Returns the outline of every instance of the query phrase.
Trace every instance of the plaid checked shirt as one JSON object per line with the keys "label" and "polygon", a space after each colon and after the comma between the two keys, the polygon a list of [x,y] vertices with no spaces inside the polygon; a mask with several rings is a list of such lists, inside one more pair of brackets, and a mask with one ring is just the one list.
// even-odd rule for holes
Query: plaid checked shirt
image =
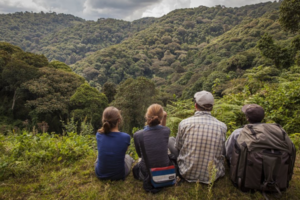
{"label": "plaid checked shirt", "polygon": [[196,111],[193,116],[184,120],[179,124],[178,131],[176,139],[175,147],[180,151],[177,159],[181,175],[189,182],[197,182],[197,181],[208,184],[210,183],[208,166],[209,162],[213,162],[217,170],[216,179],[225,175],[224,159],[225,149],[225,143],[227,127],[224,123],[211,116],[211,113],[206,111]]}

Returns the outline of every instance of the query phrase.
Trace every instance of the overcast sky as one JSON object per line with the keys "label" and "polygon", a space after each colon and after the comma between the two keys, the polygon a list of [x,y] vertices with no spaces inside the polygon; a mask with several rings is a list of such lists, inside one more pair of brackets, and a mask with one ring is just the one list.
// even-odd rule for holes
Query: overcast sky
{"label": "overcast sky", "polygon": [[224,5],[228,7],[236,7],[263,2],[268,2],[265,0],[0,0],[0,13],[11,13],[21,11],[29,11],[38,12],[42,11],[47,12],[65,13],[70,14],[90,20],[96,20],[101,17],[108,18],[106,17],[128,20],[133,20],[148,16],[159,17],[175,9],[197,7],[201,5],[207,6]]}

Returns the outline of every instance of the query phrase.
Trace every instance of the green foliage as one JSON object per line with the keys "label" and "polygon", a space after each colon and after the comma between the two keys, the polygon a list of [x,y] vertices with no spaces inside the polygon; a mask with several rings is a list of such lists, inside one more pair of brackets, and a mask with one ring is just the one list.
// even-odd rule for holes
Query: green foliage
{"label": "green foliage", "polygon": [[57,164],[61,163],[70,164],[84,157],[92,154],[96,145],[94,137],[77,135],[77,133],[69,133],[63,137],[59,137],[56,135],[50,135],[46,133],[37,135],[30,133],[24,131],[21,135],[10,134],[7,136],[0,135],[0,148],[1,154],[0,158],[1,162],[0,167],[0,181],[12,176],[17,177],[35,174],[41,165],[52,164]]}
{"label": "green foliage", "polygon": [[[257,42],[263,34],[267,31],[275,38],[284,41],[288,40],[290,36],[286,35],[281,29],[276,17],[278,13],[279,3],[275,2],[273,3],[269,2],[233,9],[219,6],[210,8],[202,7],[191,9],[176,10],[161,18],[147,28],[139,32],[118,44],[96,52],[71,66],[75,72],[84,75],[92,86],[99,88],[107,81],[111,81],[117,84],[129,78],[135,78],[139,76],[143,76],[153,79],[159,88],[166,92],[187,98],[199,88],[212,91],[212,86],[215,86],[215,93],[221,95],[223,88],[216,86],[224,84],[228,79],[225,75],[217,80],[211,75],[210,79],[206,79],[210,74],[216,71],[226,73],[230,71],[235,74],[235,77],[242,76],[244,70],[261,65],[268,61],[263,60],[255,48]],[[196,77],[203,77],[199,83]],[[190,11],[195,14],[189,15]]]}
{"label": "green foliage", "polygon": [[103,90],[103,92],[106,96],[108,100],[108,103],[111,103],[114,99],[114,97],[117,91],[116,90],[116,85],[114,83],[110,82],[106,82],[103,86],[102,92]]}
{"label": "green foliage", "polygon": [[102,111],[108,104],[105,95],[99,92],[87,84],[82,85],[84,82],[84,78],[79,76],[71,71],[70,67],[63,63],[58,61],[54,61],[49,64],[47,60],[43,55],[39,55],[22,51],[18,48],[7,43],[0,43],[0,75],[0,94],[3,98],[0,99],[0,109],[1,113],[6,118],[0,118],[0,123],[11,125],[15,125],[22,129],[22,121],[26,122],[28,127],[32,127],[43,121],[47,124],[49,132],[53,131],[57,132],[61,132],[62,128],[60,121],[67,120],[70,114],[74,114],[76,121],[83,119],[87,116],[95,128],[100,126]]}
{"label": "green foliage", "polygon": [[117,92],[115,96],[115,100],[110,104],[121,110],[124,121],[123,126],[123,130],[129,134],[134,127],[142,127],[145,121],[144,119],[144,115],[148,106],[155,102],[156,94],[155,86],[153,82],[143,77],[140,77],[136,79],[128,79],[119,85]]}
{"label": "green foliage", "polygon": [[77,122],[77,120],[84,121],[84,118],[87,118],[92,124],[95,129],[99,128],[101,125],[101,119],[103,110],[108,106],[108,101],[105,95],[89,85],[89,84],[85,83],[78,87],[75,93],[71,96],[70,101],[71,109],[72,109],[71,113],[75,119]]}
{"label": "green foliage", "polygon": [[290,134],[289,136],[295,146],[296,150],[299,151],[300,147],[300,133],[293,133],[295,134]]}
{"label": "green foliage", "polygon": [[294,64],[294,60],[295,56],[296,53],[294,49],[292,48],[281,47],[275,44],[272,38],[272,37],[267,34],[265,34],[258,43],[257,46],[261,52],[263,56],[268,57],[266,58],[272,59],[276,67],[280,69],[284,68],[288,68],[292,65]]}
{"label": "green foliage", "polygon": [[58,69],[69,72],[72,72],[72,70],[69,66],[62,62],[58,61],[53,61],[49,63],[49,67],[54,67],[52,68]]}
{"label": "green foliage", "polygon": [[284,0],[281,5],[280,8],[280,18],[279,20],[281,24],[286,31],[296,32],[300,30],[300,16],[299,12],[300,8],[300,1],[298,0]]}

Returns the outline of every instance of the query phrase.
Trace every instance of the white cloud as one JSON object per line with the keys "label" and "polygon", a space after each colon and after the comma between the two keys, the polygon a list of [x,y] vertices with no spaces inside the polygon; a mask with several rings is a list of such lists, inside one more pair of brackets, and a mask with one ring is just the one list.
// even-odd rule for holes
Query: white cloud
{"label": "white cloud", "polygon": [[173,10],[181,8],[190,8],[191,2],[191,0],[163,0],[162,2],[154,5],[150,7],[150,8],[143,12],[142,17],[150,17],[148,16],[160,17],[168,13]]}
{"label": "white cloud", "polygon": [[47,12],[51,11],[53,12],[70,14],[81,17],[85,19],[89,19],[96,20],[101,17],[108,18],[106,17],[128,20],[133,20],[138,18],[151,16],[158,17],[168,13],[174,9],[196,7],[203,5],[207,6],[224,5],[228,7],[235,7],[263,2],[267,0],[0,0],[0,13],[10,13],[24,11],[29,11],[38,12],[42,11]]}

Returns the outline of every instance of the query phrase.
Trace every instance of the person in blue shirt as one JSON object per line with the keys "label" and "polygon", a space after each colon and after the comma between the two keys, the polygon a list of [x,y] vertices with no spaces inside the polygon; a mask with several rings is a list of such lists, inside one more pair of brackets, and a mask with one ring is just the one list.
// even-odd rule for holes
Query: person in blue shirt
{"label": "person in blue shirt", "polygon": [[102,122],[103,126],[96,134],[97,145],[98,149],[98,156],[95,165],[95,170],[96,174],[99,179],[120,180],[124,180],[129,173],[132,165],[134,161],[129,155],[125,155],[129,145],[130,145],[130,136],[126,133],[119,131],[119,127],[122,122],[122,117],[120,112],[117,108],[113,107],[108,107],[103,111]]}

